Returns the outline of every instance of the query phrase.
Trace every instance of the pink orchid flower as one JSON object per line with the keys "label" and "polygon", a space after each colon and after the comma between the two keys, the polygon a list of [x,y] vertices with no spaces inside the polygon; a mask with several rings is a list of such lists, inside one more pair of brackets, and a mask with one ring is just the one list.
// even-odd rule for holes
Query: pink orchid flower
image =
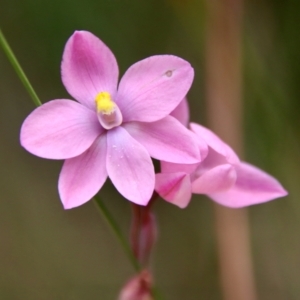
{"label": "pink orchid flower", "polygon": [[196,142],[192,134],[174,118],[169,115],[187,93],[193,80],[194,73],[189,63],[178,57],[170,55],[159,55],[150,57],[136,63],[129,68],[118,85],[118,66],[114,55],[104,43],[90,32],[77,31],[68,40],[64,50],[61,68],[63,83],[67,90],[78,102],[64,99],[52,100],[35,109],[25,120],[21,129],[21,145],[32,154],[49,159],[66,159],[60,174],[58,188],[64,208],[69,209],[83,204],[93,197],[101,188],[108,176],[119,192],[130,201],[142,205],[147,204],[154,190],[155,176],[153,164],[150,156],[160,160],[179,163],[194,163],[200,160]]}
{"label": "pink orchid flower", "polygon": [[[233,208],[238,208],[270,201],[276,198],[286,196],[287,192],[276,179],[258,168],[245,162],[241,162],[238,157],[232,149],[216,135],[210,130],[198,124],[191,123],[190,128],[197,138],[200,147],[201,157],[205,159],[199,163],[187,165],[188,164],[177,164],[161,161],[161,173],[156,174],[156,184],[155,189],[162,198],[171,203],[183,208],[187,206],[191,199],[192,193],[199,194],[205,194],[213,200],[221,205]],[[175,110],[171,114],[179,120],[186,126],[188,123],[189,115],[187,101],[183,100]],[[205,143],[209,146],[205,149]]]}

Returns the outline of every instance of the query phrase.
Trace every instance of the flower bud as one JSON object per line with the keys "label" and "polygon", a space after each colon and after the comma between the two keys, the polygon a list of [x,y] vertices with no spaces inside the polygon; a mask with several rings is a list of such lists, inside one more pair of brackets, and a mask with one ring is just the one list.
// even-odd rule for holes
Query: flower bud
{"label": "flower bud", "polygon": [[152,295],[151,289],[152,283],[152,277],[148,270],[143,270],[137,275],[130,279],[125,285],[121,291],[118,300],[152,300],[154,299]]}
{"label": "flower bud", "polygon": [[153,247],[155,244],[157,236],[157,230],[155,217],[153,213],[147,208],[135,205],[130,235],[131,237],[131,246],[134,254],[140,264],[144,266],[148,264]]}

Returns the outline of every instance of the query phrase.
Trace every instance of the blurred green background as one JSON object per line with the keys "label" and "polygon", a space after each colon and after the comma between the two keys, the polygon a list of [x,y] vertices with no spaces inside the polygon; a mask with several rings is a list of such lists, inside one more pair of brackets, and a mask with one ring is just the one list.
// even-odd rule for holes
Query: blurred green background
{"label": "blurred green background", "polygon": [[[68,211],[63,210],[57,192],[57,181],[62,162],[45,160],[32,156],[19,146],[19,129],[26,116],[33,110],[34,106],[4,54],[0,50],[0,198],[0,300],[70,299],[115,299],[121,287],[134,272],[111,232],[91,202],[81,207]],[[293,0],[280,1],[254,0],[245,3],[243,21],[243,66],[244,138],[246,159],[278,178],[290,193],[288,197],[265,204],[249,208],[251,227],[251,236],[256,282],[260,299],[300,299],[300,240],[299,233],[300,223],[299,144],[300,48],[299,21],[300,2]],[[172,1],[154,0],[143,1],[139,0],[55,0],[49,1],[27,0],[2,0],[0,10],[0,26],[42,102],[57,98],[69,98],[60,80],[60,62],[65,43],[74,30],[83,29],[91,31],[105,42],[117,57],[121,75],[133,63],[150,55],[167,53],[180,56],[191,62],[197,74],[189,96],[192,120],[205,124],[204,82],[204,43],[203,32],[205,17],[205,4],[199,0]],[[159,229],[159,238],[153,258],[153,268],[156,282],[166,299],[221,299],[218,277],[218,268],[214,236],[212,203],[205,197],[197,196],[185,211],[160,200],[155,206]],[[120,197],[108,182],[101,193],[103,198],[127,234],[130,222],[130,205]]]}

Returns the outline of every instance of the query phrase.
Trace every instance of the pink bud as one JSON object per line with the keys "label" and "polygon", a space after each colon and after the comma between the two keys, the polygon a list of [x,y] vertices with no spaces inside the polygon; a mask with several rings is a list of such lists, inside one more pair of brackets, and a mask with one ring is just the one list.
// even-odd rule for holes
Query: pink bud
{"label": "pink bud", "polygon": [[139,253],[139,259],[141,263],[146,263],[149,259],[151,253],[156,240],[157,234],[156,222],[154,214],[150,212],[147,212],[144,216],[141,226],[140,231]]}
{"label": "pink bud", "polygon": [[135,256],[138,260],[141,265],[145,266],[148,262],[156,240],[157,234],[156,222],[154,214],[147,208],[138,205],[134,205],[134,210],[132,223],[131,230],[131,245]]}
{"label": "pink bud", "polygon": [[153,300],[152,293],[151,294],[152,277],[148,270],[143,270],[137,275],[128,281],[121,291],[118,300]]}

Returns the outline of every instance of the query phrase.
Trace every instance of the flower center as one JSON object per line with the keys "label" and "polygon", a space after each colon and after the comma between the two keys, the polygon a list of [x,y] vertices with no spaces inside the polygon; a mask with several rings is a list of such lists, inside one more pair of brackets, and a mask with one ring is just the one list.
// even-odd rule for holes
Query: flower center
{"label": "flower center", "polygon": [[112,100],[111,95],[107,92],[101,92],[96,96],[95,100],[97,111],[98,120],[103,127],[108,130],[120,125],[122,123],[123,117],[122,119],[122,114],[116,103]]}

